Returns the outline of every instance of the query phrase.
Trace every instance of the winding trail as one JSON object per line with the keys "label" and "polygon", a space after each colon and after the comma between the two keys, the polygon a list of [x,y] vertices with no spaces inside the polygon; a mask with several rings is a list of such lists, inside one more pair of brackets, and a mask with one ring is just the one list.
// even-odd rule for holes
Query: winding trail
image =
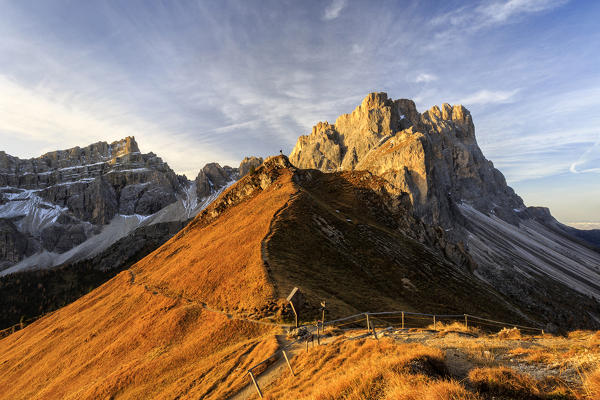
{"label": "winding trail", "polygon": [[130,275],[130,284],[133,285],[143,286],[144,290],[145,290],[153,295],[157,295],[159,294],[163,296],[175,300],[183,300],[190,304],[194,304],[200,306],[207,311],[224,315],[229,319],[243,321],[268,326],[283,328],[289,328],[294,325],[288,324],[281,324],[273,322],[259,320],[248,318],[242,315],[229,313],[228,312],[211,307],[204,302],[199,300],[188,298],[184,296],[174,295],[169,293],[163,289],[155,286],[151,286],[141,282],[136,282],[136,277],[134,272],[130,269],[129,271]]}
{"label": "winding trail", "polygon": [[[268,366],[268,368],[257,377],[261,390],[267,387],[279,377],[282,373],[290,373],[284,358],[280,355],[274,363]],[[248,384],[239,391],[226,400],[245,400],[256,394],[256,389],[248,377]],[[280,349],[292,343],[286,338],[286,335],[275,335]],[[298,347],[294,346],[287,350],[288,357],[291,358],[300,350]]]}

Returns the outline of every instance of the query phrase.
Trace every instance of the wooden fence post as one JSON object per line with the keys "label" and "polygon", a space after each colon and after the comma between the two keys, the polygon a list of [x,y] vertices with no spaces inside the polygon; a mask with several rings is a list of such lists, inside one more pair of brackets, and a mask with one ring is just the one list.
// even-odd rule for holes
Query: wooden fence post
{"label": "wooden fence post", "polygon": [[259,396],[262,400],[263,396],[262,393],[258,384],[251,370],[248,371],[248,372],[253,382]]}
{"label": "wooden fence post", "polygon": [[317,322],[317,343],[319,347],[320,345],[320,341],[319,326],[319,322]]}
{"label": "wooden fence post", "polygon": [[437,316],[433,315],[433,320],[434,330],[438,330],[436,328],[436,317]]}
{"label": "wooden fence post", "polygon": [[467,314],[464,314],[465,326],[466,329],[468,329],[468,319]]}
{"label": "wooden fence post", "polygon": [[298,315],[293,304],[294,303],[290,301],[289,304],[290,304],[294,314],[295,320],[295,328],[297,328],[299,327],[298,322]]}
{"label": "wooden fence post", "polygon": [[296,377],[295,376],[295,374],[290,363],[286,353],[285,350],[282,350],[283,355],[292,374],[292,376]]}
{"label": "wooden fence post", "polygon": [[370,329],[370,326],[369,313],[364,314],[366,315],[367,331],[371,330]]}
{"label": "wooden fence post", "polygon": [[402,310],[402,329],[404,329],[404,313]]}

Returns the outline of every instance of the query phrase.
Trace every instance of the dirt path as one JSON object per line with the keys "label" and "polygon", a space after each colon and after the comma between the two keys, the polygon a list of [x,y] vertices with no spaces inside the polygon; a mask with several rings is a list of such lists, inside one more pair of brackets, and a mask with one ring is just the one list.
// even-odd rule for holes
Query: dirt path
{"label": "dirt path", "polygon": [[[259,385],[264,394],[266,388],[277,378],[283,373],[290,373],[289,369],[283,356],[280,354],[277,360],[267,368],[268,369],[256,377]],[[229,397],[228,400],[245,400],[253,397],[257,397],[257,392],[249,376],[248,377],[248,384],[242,389],[234,395]],[[280,349],[290,344],[291,340],[287,339],[285,334],[275,335]],[[301,346],[293,346],[285,351],[290,359],[290,360],[301,350]]]}
{"label": "dirt path", "polygon": [[[289,374],[291,373],[283,356],[279,352],[279,358],[272,364],[266,370],[256,377],[258,383],[264,396],[269,391],[269,387],[273,384],[275,380],[283,374]],[[249,376],[248,377],[248,384],[236,394],[228,398],[228,400],[236,400],[257,399],[258,397],[256,390]],[[306,351],[306,342],[302,341],[295,344],[285,350],[293,369],[295,356]],[[275,335],[280,349],[291,344],[292,340],[288,339],[286,335]],[[339,336],[328,336],[320,338],[321,345],[326,345],[337,338]],[[316,338],[309,346],[309,352],[313,346],[317,346]]]}

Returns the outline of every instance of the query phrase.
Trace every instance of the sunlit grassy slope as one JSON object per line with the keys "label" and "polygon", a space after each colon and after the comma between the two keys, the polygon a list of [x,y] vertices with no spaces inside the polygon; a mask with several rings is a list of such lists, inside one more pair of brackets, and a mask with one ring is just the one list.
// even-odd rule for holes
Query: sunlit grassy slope
{"label": "sunlit grassy slope", "polygon": [[243,202],[234,207],[226,207],[226,202],[217,204],[197,219],[195,224],[138,264],[74,303],[0,341],[0,398],[11,399],[162,398],[222,398],[245,383],[236,368],[243,369],[269,355],[277,346],[268,326],[227,319],[225,315],[203,309],[201,301],[215,308],[257,305],[274,294],[261,260],[261,241],[268,231],[271,218],[287,201],[293,188],[290,183],[291,173],[284,171],[281,175],[272,175],[278,181],[265,190],[253,192],[256,187],[250,183],[240,188],[250,191]]}
{"label": "sunlit grassy slope", "polygon": [[312,318],[319,300],[327,300],[329,317],[355,312],[405,308],[431,312],[464,312],[516,318],[514,309],[490,287],[483,284],[466,269],[448,262],[442,255],[406,235],[413,227],[409,211],[400,204],[392,207],[382,181],[368,173],[323,174],[317,171],[295,170],[282,156],[270,160],[232,187],[182,231],[160,248],[104,285],[72,304],[0,341],[0,399],[187,398],[223,399],[248,382],[244,370],[277,350],[272,327],[238,319],[281,315],[281,303],[293,286],[299,286],[310,303],[305,318]]}

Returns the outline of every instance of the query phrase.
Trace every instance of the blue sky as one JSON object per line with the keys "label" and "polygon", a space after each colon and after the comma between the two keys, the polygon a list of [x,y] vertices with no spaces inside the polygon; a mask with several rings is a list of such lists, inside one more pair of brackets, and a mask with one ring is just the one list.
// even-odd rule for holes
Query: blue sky
{"label": "blue sky", "polygon": [[339,114],[352,111],[369,91],[386,91],[393,98],[414,98],[420,111],[444,102],[464,104],[473,113],[479,145],[529,205],[547,205],[561,222],[600,222],[600,24],[600,2],[567,0],[417,1],[174,1],[0,0],[0,149],[20,157],[34,157],[48,151],[134,135],[143,151],[155,151],[177,171],[193,178],[207,161],[236,165],[245,155],[266,155],[290,151],[299,135],[308,133],[312,125],[321,120],[334,121]]}

